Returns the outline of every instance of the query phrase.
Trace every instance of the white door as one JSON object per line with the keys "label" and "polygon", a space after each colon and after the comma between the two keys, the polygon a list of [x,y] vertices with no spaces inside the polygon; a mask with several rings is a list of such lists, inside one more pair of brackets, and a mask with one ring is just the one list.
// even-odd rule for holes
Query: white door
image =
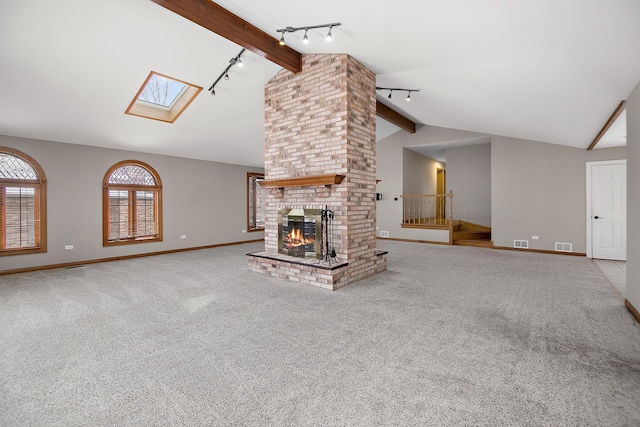
{"label": "white door", "polygon": [[626,161],[613,161],[609,162],[595,162],[588,164],[588,170],[590,177],[591,196],[590,217],[587,219],[591,228],[591,238],[592,258],[616,260],[626,260]]}

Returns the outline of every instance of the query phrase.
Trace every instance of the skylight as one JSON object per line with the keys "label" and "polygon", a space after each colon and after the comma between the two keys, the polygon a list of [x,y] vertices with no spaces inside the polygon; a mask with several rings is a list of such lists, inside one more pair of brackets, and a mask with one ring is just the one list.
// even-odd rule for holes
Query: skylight
{"label": "skylight", "polygon": [[152,70],[125,112],[127,114],[173,123],[195,97],[203,88],[153,71]]}
{"label": "skylight", "polygon": [[140,101],[170,109],[171,106],[183,95],[187,88],[185,83],[169,78],[152,72],[150,77],[144,87],[137,100]]}

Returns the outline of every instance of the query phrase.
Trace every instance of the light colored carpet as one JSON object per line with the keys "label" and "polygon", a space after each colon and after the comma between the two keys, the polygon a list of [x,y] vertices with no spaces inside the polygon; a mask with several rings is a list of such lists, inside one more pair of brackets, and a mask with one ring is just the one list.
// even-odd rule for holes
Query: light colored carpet
{"label": "light colored carpet", "polygon": [[472,248],[379,241],[379,249],[389,251],[389,271],[333,292],[267,277],[248,271],[245,253],[263,249],[259,243],[17,275],[0,276],[0,426],[206,426],[242,425],[265,426],[339,425],[354,426],[390,425],[593,426],[640,425],[640,328],[595,266],[584,258]]}

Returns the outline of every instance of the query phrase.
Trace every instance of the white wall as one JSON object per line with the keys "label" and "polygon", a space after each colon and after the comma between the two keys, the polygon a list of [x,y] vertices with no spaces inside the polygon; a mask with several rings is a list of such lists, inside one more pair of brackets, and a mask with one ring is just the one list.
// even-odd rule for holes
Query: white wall
{"label": "white wall", "polygon": [[[158,155],[4,136],[0,136],[0,146],[14,148],[32,157],[42,166],[47,179],[47,222],[48,252],[40,254],[17,255],[0,257],[0,271],[13,269],[104,258],[250,240],[264,238],[264,232],[241,233],[246,227],[246,172],[263,170],[249,167]],[[107,247],[102,247],[102,184],[106,171],[116,163],[124,160],[140,160],[152,166],[158,173],[163,185],[163,242],[158,242]],[[74,250],[64,250],[64,245],[74,245]],[[179,239],[185,233],[188,239]]]}
{"label": "white wall", "polygon": [[482,144],[463,147],[450,148],[446,150],[447,180],[447,191],[453,191],[453,208],[454,218],[481,225],[492,226],[491,217],[491,144]]}
{"label": "white wall", "polygon": [[[626,159],[626,147],[591,150],[503,137],[495,136],[492,139],[492,195],[492,238],[495,246],[513,247],[513,240],[518,239],[529,240],[530,249],[553,250],[555,241],[573,243],[573,252],[586,253],[586,162],[594,161]],[[533,235],[539,236],[539,240],[532,240]]]}
{"label": "white wall", "polygon": [[[496,246],[512,247],[514,239],[528,239],[532,249],[553,250],[555,241],[573,243],[573,252],[586,253],[586,161],[626,159],[626,147],[592,150],[491,135],[491,166],[490,187],[492,240]],[[378,178],[382,180],[377,190],[385,195],[385,200],[379,201],[377,215],[379,230],[390,231],[390,237],[420,240],[447,241],[448,237],[426,230],[401,229],[400,225],[402,216],[402,203],[393,199],[403,192],[403,147],[480,137],[484,135],[458,130],[423,126],[414,134],[399,132],[379,141],[377,147]],[[473,187],[475,183],[468,177],[457,177],[463,170],[447,160],[447,189],[454,189],[454,216],[458,218],[456,195],[474,192]],[[533,235],[539,236],[539,240],[532,240]],[[632,162],[627,169],[634,169]]]}
{"label": "white wall", "polygon": [[445,169],[445,165],[431,158],[405,148],[403,150],[403,194],[436,194],[437,184],[437,168]]}
{"label": "white wall", "polygon": [[[384,194],[384,200],[377,201],[377,223],[378,231],[389,231],[390,237],[395,238],[443,242],[449,242],[448,231],[437,230],[401,229],[402,213],[402,203],[399,196],[404,193],[404,147],[479,137],[484,135],[465,131],[428,126],[420,126],[414,135],[403,131],[398,132],[378,142],[376,150],[377,176],[381,181],[377,186],[377,192]],[[449,175],[447,171],[447,180],[449,180]]]}
{"label": "white wall", "polygon": [[626,113],[627,117],[627,214],[628,221],[627,238],[628,245],[627,252],[627,274],[626,299],[640,312],[640,220],[640,195],[639,191],[640,187],[640,83],[627,99]]}

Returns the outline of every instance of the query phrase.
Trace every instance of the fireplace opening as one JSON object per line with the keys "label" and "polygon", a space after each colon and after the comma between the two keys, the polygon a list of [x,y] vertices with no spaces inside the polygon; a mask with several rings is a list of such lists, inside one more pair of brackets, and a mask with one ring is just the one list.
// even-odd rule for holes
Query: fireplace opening
{"label": "fireplace opening", "polygon": [[311,258],[322,259],[322,222],[320,209],[282,209],[278,211],[278,252],[286,255],[303,258]]}

